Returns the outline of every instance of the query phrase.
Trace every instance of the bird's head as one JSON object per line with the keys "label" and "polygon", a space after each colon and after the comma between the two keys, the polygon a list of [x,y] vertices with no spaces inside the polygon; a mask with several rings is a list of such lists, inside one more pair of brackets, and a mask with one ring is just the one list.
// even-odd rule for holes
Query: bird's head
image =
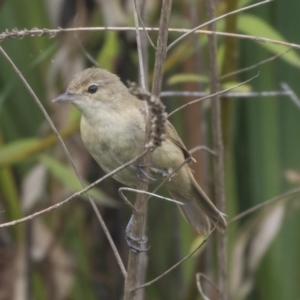
{"label": "bird's head", "polygon": [[129,92],[125,85],[120,81],[119,77],[103,69],[97,68],[89,68],[77,74],[70,83],[65,93],[61,94],[52,101],[55,102],[72,102],[83,114],[87,115],[96,110],[109,108],[118,109],[120,105],[124,105],[123,100],[126,99]]}

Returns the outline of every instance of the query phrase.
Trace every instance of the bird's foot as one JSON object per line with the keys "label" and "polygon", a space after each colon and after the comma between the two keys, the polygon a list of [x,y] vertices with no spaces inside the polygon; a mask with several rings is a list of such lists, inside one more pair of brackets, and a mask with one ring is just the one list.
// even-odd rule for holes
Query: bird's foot
{"label": "bird's foot", "polygon": [[[138,167],[137,176],[140,180],[145,181],[146,181],[144,177],[149,178],[147,179],[151,180],[155,181],[156,179],[150,176],[144,169],[146,166],[147,165],[138,164]],[[150,169],[151,171],[151,168]]]}
{"label": "bird's foot", "polygon": [[127,233],[125,239],[128,246],[132,252],[137,253],[144,252],[148,251],[150,247],[149,247],[145,249],[141,247],[136,246],[132,243],[144,244],[147,243],[148,239],[146,236],[142,236],[141,238],[137,238],[130,235],[131,234],[127,235]]}
{"label": "bird's foot", "polygon": [[132,225],[133,220],[133,216],[132,216],[126,228],[125,235],[125,239],[127,243],[127,244],[132,252],[137,253],[144,252],[148,251],[150,247],[149,247],[145,249],[141,247],[134,245],[134,243],[139,244],[145,244],[148,242],[148,238],[146,236],[138,237],[133,237],[130,233]]}
{"label": "bird's foot", "polygon": [[171,181],[171,180],[175,175],[175,173],[173,173],[173,169],[169,168],[171,169],[164,169],[156,167],[152,167],[150,168],[151,172],[152,173],[157,174],[165,178],[170,178],[167,180]]}

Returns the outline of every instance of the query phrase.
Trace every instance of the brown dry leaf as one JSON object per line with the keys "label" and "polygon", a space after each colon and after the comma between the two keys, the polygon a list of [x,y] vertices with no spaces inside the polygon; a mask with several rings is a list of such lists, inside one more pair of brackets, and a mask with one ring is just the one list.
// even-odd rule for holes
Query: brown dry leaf
{"label": "brown dry leaf", "polygon": [[[129,16],[129,12],[130,14],[132,9],[132,5],[131,1],[126,1],[122,3],[118,0],[112,0],[108,1],[104,0],[97,0],[102,12],[106,26],[123,26],[128,24]],[[125,10],[124,8],[125,5]]]}
{"label": "brown dry leaf", "polygon": [[258,225],[257,234],[253,238],[251,242],[249,261],[249,269],[251,273],[255,272],[258,268],[260,263],[263,256],[266,252],[271,243],[274,239],[279,231],[283,222],[285,213],[285,207],[284,203],[280,203],[268,211],[263,217]]}
{"label": "brown dry leaf", "polygon": [[22,183],[21,190],[21,199],[22,211],[26,213],[26,212],[30,211],[33,206],[41,199],[45,191],[46,179],[46,168],[43,164],[39,163],[38,163],[31,169],[25,177]]}
{"label": "brown dry leaf", "polygon": [[27,283],[26,256],[26,251],[24,246],[20,246],[18,249],[14,263],[11,267],[13,271],[13,278],[14,276],[13,285],[13,293],[12,300],[26,300],[27,296],[26,290],[27,288]]}
{"label": "brown dry leaf", "polygon": [[300,172],[294,170],[288,169],[284,172],[284,176],[288,182],[289,181],[291,183],[300,185]]}
{"label": "brown dry leaf", "polygon": [[278,203],[272,206],[268,206],[264,211],[259,214],[255,214],[245,225],[241,230],[236,241],[235,248],[234,246],[230,270],[230,282],[229,287],[231,299],[243,299],[249,294],[253,287],[255,279],[255,274],[259,267],[262,259],[281,227],[285,216],[285,203]]}
{"label": "brown dry leaf", "polygon": [[52,233],[44,224],[40,219],[35,219],[32,226],[33,230],[33,235],[32,256],[34,261],[38,262],[44,259],[47,254],[52,267],[49,268],[49,272],[52,272],[51,277],[54,281],[55,294],[56,296],[54,300],[61,300],[65,299],[69,295],[69,291],[72,286],[74,281],[74,277],[73,272],[69,271],[74,269],[72,260],[69,254],[65,251],[60,243],[57,239]]}
{"label": "brown dry leaf", "polygon": [[59,23],[59,19],[61,14],[61,10],[63,2],[64,1],[58,0],[46,0],[45,3],[45,5],[47,9],[48,16],[51,22],[53,27],[56,27],[60,25]]}

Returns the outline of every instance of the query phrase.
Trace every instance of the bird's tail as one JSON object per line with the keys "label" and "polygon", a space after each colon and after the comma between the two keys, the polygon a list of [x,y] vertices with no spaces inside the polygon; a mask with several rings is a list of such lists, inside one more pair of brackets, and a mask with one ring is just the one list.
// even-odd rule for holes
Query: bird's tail
{"label": "bird's tail", "polygon": [[227,228],[225,217],[224,219],[225,214],[219,211],[215,206],[197,183],[191,173],[190,174],[192,181],[192,193],[185,193],[179,189],[173,189],[169,188],[169,191],[173,198],[179,201],[184,203],[184,205],[179,205],[179,209],[187,221],[195,228],[197,232],[202,233],[206,235],[210,232],[211,228],[211,224],[216,227],[219,231],[224,232]]}

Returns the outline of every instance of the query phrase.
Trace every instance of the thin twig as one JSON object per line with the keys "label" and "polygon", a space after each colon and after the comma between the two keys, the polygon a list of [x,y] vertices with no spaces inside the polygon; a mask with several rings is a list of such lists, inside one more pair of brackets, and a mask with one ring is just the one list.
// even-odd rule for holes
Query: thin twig
{"label": "thin twig", "polygon": [[278,201],[281,200],[282,200],[300,193],[300,188],[293,190],[263,202],[250,208],[246,210],[234,217],[228,222],[228,226],[246,216],[254,212],[263,207]]}
{"label": "thin twig", "polygon": [[200,294],[204,300],[210,300],[204,293],[202,289],[202,286],[200,281],[200,277],[197,276],[199,274],[196,274],[196,282],[197,287]]}
{"label": "thin twig", "polygon": [[129,191],[137,193],[141,193],[156,197],[157,198],[162,199],[167,201],[172,202],[179,205],[185,205],[185,204],[179,201],[175,200],[171,198],[160,196],[154,193],[149,192],[141,190],[130,188],[125,187],[121,187],[120,189],[119,187],[119,192],[121,196],[125,201],[131,208],[135,209],[134,207],[128,200],[122,192],[123,191]]}
{"label": "thin twig", "polygon": [[203,27],[213,24],[218,21],[231,15],[239,13],[243,11],[248,10],[255,7],[268,3],[274,1],[272,0],[266,0],[261,2],[236,10],[235,10],[223,15],[216,18],[212,19],[209,21],[196,27],[184,34],[180,37],[174,41],[168,46],[167,51],[168,51],[180,41],[186,37],[187,36]]}
{"label": "thin twig", "polygon": [[[0,34],[0,43],[6,39],[14,39],[18,38],[21,39],[27,36],[36,36],[40,37],[45,35],[49,35],[51,39],[57,35],[57,34],[65,32],[88,31],[134,31],[137,29],[134,27],[79,27],[75,28],[68,28],[46,29],[36,29],[36,28],[29,30],[25,29],[21,30],[14,29],[11,31],[6,30]],[[257,36],[252,36],[241,34],[222,32],[214,32],[207,30],[197,30],[192,33],[197,34],[215,35],[235,38],[240,39],[246,39],[258,42],[270,43],[289,47],[297,49],[300,49],[300,45],[295,43],[291,43]],[[168,28],[169,32],[184,33],[190,32],[190,29]],[[156,27],[139,27],[138,30],[141,31],[156,31],[156,32],[160,29]]]}
{"label": "thin twig", "polygon": [[143,89],[146,90],[146,85],[144,68],[144,64],[142,48],[141,41],[140,31],[138,30],[139,26],[139,20],[137,7],[136,2],[136,0],[133,0],[133,8],[136,30],[136,37],[138,54],[139,64],[140,78],[140,82]]}
{"label": "thin twig", "polygon": [[149,286],[157,281],[168,274],[177,267],[189,258],[201,248],[207,241],[211,235],[215,230],[216,226],[214,226],[214,227],[204,240],[201,242],[199,246],[198,246],[192,251],[182,259],[175,264],[167,270],[160,275],[154,279],[146,283],[135,288],[135,290],[143,288]]}
{"label": "thin twig", "polygon": [[26,217],[18,219],[13,221],[0,224],[0,228],[2,228],[15,225],[26,221],[31,220],[41,215],[49,212],[60,207],[61,206],[65,204],[71,200],[84,194],[91,189],[104,180],[112,176],[141,158],[142,157],[149,151],[147,150],[142,153],[142,154],[112,171],[108,173],[104,176],[99,179],[86,187],[80,191],[73,194],[69,197],[62,201],[56,204],[38,212],[32,214]]}
{"label": "thin twig", "polygon": [[[143,29],[144,29],[144,33],[145,33],[147,37],[149,42],[154,49],[156,50],[156,47],[153,42],[147,31],[145,25],[144,27],[144,23],[138,11],[137,7],[136,0],[132,0],[134,1],[135,11],[141,24]],[[138,31],[140,30],[138,26],[136,26],[136,30]],[[135,24],[138,25],[138,23],[136,19],[135,20]]]}
{"label": "thin twig", "polygon": [[[165,184],[166,181],[170,180],[175,173],[187,163],[191,161],[193,159],[190,157],[186,159],[185,160],[185,161],[178,166],[173,170],[168,175],[154,190],[155,191],[151,192],[155,194],[159,189],[161,187]],[[151,197],[148,198],[148,199],[149,200]]]}
{"label": "thin twig", "polygon": [[[20,71],[7,54],[1,46],[0,49],[3,55],[12,67],[38,106],[42,112],[45,118],[55,135],[61,145],[66,156],[71,166],[80,182],[83,188],[85,186],[82,178],[79,173],[73,160],[70,154],[59,133],[51,119],[36,95]],[[92,197],[88,193],[87,196],[92,207],[103,229],[112,249],[123,275],[125,279],[127,275],[126,270],[120,256],[107,228],[103,219]],[[62,201],[59,206],[67,202]]]}
{"label": "thin twig", "polygon": [[300,109],[300,100],[294,92],[288,85],[287,83],[281,83],[281,85],[283,89],[286,93],[288,93],[289,98],[293,101],[296,106]]}
{"label": "thin twig", "polygon": [[[141,34],[141,44],[143,57],[145,81],[146,90],[148,91],[149,89],[149,80],[148,76],[149,70],[149,43],[148,39],[150,39],[150,37],[146,29],[145,28],[145,24],[147,23],[148,19],[148,14],[149,10],[147,8],[147,0],[139,0],[139,5],[137,4],[138,9],[137,10],[138,16],[144,30]],[[139,30],[139,26],[137,29]]]}
{"label": "thin twig", "polygon": [[275,60],[288,53],[291,49],[292,48],[290,48],[285,51],[281,53],[264,60],[251,66],[243,68],[238,70],[224,75],[219,78],[221,80],[223,80],[229,77],[234,76],[241,73],[249,71],[269,62]]}
{"label": "thin twig", "polygon": [[221,95],[231,90],[249,82],[253,80],[254,79],[259,76],[259,72],[258,74],[245,81],[231,87],[222,91],[216,92],[202,98],[197,99],[190,102],[172,111],[168,116],[169,117],[175,113],[189,105],[191,105],[210,98]]}
{"label": "thin twig", "polygon": [[217,286],[212,281],[209,277],[204,274],[199,272],[199,273],[196,274],[196,281],[198,289],[199,292],[204,299],[205,300],[209,300],[209,299],[204,293],[202,289],[202,287],[200,279],[202,277],[208,281],[218,292],[219,294],[220,292]]}
{"label": "thin twig", "polygon": [[74,37],[77,44],[82,52],[85,56],[94,66],[101,67],[100,65],[92,56],[85,48],[82,44],[82,43],[79,39],[77,33],[78,32],[75,32]]}
{"label": "thin twig", "polygon": [[190,154],[194,154],[193,153],[201,150],[202,152],[202,150],[207,152],[215,156],[216,156],[216,155],[215,151],[214,151],[206,146],[197,146],[195,147],[190,150],[189,151]]}
{"label": "thin twig", "polygon": [[[280,91],[272,91],[252,92],[234,92],[221,94],[223,99],[224,98],[239,98],[260,97],[264,97],[291,96],[291,91],[287,89],[288,90]],[[166,97],[182,96],[187,97],[204,97],[209,96],[209,93],[205,92],[191,92],[185,91],[181,92],[173,91],[165,91],[161,93],[161,98]]]}

